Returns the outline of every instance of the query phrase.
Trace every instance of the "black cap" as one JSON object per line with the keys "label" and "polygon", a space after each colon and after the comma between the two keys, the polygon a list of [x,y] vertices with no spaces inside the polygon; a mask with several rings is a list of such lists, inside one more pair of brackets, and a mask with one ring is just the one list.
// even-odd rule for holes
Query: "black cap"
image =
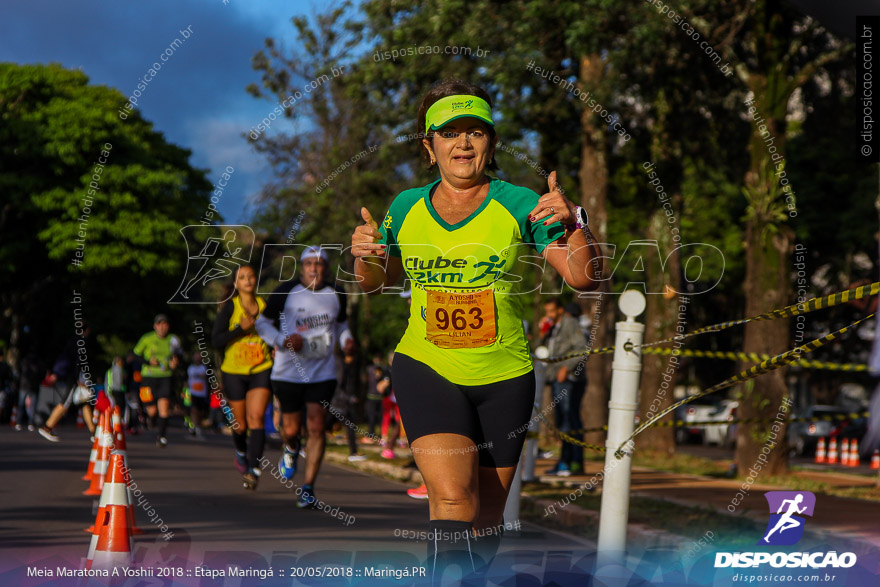
{"label": "black cap", "polygon": [[570,314],[574,317],[578,317],[581,315],[582,311],[581,307],[575,302],[572,302],[564,306],[565,311]]}
{"label": "black cap", "polygon": [[169,322],[167,315],[160,313],[155,316],[154,320],[154,324],[157,324],[161,322]]}

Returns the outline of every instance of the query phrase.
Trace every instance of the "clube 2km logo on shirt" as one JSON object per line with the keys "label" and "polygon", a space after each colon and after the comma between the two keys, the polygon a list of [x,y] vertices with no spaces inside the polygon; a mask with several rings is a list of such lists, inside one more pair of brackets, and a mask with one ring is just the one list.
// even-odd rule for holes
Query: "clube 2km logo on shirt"
{"label": "clube 2km logo on shirt", "polygon": [[[806,521],[805,516],[812,516],[816,505],[816,498],[813,493],[806,491],[773,491],[765,493],[770,513],[768,524],[762,537],[756,544],[762,546],[791,546],[800,541],[804,532]],[[854,566],[857,561],[857,556],[851,552],[838,553],[834,551],[820,552],[717,552],[714,564],[716,568],[732,567],[737,568],[757,568],[766,563],[775,568],[848,568]]]}

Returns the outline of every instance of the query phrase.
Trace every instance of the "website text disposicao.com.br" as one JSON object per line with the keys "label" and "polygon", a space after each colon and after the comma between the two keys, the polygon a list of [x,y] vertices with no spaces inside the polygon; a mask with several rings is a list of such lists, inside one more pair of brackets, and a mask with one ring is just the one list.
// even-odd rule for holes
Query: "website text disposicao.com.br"
{"label": "website text disposicao.com.br", "polygon": [[378,62],[387,59],[395,60],[401,57],[409,57],[417,55],[426,55],[437,54],[471,56],[472,55],[479,58],[487,56],[491,51],[481,49],[479,46],[475,49],[465,46],[445,46],[445,47],[426,45],[418,46],[414,46],[405,48],[396,48],[384,51],[376,51],[373,56],[373,61]]}

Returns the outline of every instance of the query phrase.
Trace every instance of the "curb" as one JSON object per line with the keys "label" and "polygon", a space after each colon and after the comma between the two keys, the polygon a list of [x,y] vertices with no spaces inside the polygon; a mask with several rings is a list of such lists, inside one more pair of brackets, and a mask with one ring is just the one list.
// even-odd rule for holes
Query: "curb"
{"label": "curb", "polygon": [[409,469],[390,463],[377,462],[368,460],[357,462],[350,462],[346,455],[332,451],[326,451],[324,459],[335,464],[342,465],[368,473],[375,474],[408,483],[415,483],[417,486],[424,482],[420,473],[416,468]]}
{"label": "curb", "polygon": [[[424,482],[419,470],[406,468],[390,463],[369,461],[350,462],[344,454],[327,450],[324,457],[327,461],[363,472],[418,485]],[[629,523],[628,532],[634,542],[649,547],[679,548],[690,543],[692,539],[641,524]],[[540,516],[530,516],[524,519],[543,528],[559,531],[559,526],[568,529],[584,528],[585,523],[598,524],[599,512],[575,507],[573,508],[558,508],[554,521],[556,526],[541,524]],[[522,492],[520,501],[540,510],[557,502],[549,499],[536,499]],[[597,488],[597,494],[601,494],[601,488]],[[558,486],[564,483],[553,483]]]}

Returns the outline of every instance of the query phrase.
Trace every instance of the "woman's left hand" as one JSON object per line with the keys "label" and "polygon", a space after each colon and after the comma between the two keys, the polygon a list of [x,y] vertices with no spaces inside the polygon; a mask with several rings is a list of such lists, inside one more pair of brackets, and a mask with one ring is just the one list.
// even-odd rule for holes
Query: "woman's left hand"
{"label": "woman's left hand", "polygon": [[548,178],[548,186],[550,191],[540,197],[537,206],[530,212],[529,217],[531,222],[543,222],[544,225],[548,225],[558,221],[564,224],[574,224],[574,204],[567,200],[559,190],[556,178],[556,172],[552,171]]}

